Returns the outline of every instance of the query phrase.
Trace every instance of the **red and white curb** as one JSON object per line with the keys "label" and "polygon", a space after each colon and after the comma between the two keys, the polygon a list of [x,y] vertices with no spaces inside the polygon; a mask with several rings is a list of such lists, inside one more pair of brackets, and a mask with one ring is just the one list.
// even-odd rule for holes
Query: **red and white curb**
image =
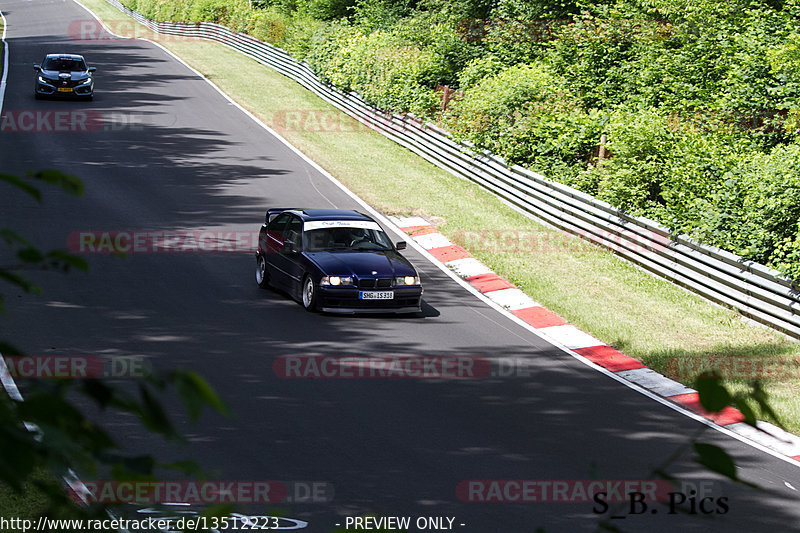
{"label": "red and white curb", "polygon": [[744,416],[736,408],[728,407],[717,413],[708,413],[700,405],[697,391],[648,368],[641,362],[618,351],[572,325],[562,318],[533,300],[510,282],[470,255],[468,251],[448,239],[431,223],[420,217],[388,216],[389,220],[434,258],[442,263],[487,298],[528,324],[544,337],[568,349],[578,356],[605,369],[619,377],[635,384],[662,398],[669,400],[746,439],[796,461],[800,461],[800,438],[766,422],[757,421],[758,430],[743,422]]}

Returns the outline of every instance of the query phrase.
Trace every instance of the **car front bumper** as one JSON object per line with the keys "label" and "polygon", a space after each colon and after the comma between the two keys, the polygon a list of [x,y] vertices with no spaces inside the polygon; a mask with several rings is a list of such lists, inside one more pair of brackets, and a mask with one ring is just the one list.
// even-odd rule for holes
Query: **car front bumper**
{"label": "car front bumper", "polygon": [[75,87],[66,87],[66,89],[72,89],[68,91],[59,91],[56,86],[46,83],[37,80],[35,86],[35,93],[40,96],[71,97],[88,97],[93,96],[93,83],[75,86]]}
{"label": "car front bumper", "polygon": [[421,298],[423,290],[419,285],[406,288],[392,288],[393,299],[385,299],[365,300],[359,298],[359,293],[364,291],[354,287],[340,287],[332,288],[322,286],[319,291],[319,309],[324,312],[344,314],[365,313],[413,313],[421,311]]}

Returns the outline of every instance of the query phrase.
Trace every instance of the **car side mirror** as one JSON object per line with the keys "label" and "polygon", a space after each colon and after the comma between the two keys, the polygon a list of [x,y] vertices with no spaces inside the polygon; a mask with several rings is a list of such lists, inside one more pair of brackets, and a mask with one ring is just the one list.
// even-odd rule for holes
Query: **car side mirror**
{"label": "car side mirror", "polygon": [[283,247],[283,252],[288,253],[296,253],[297,251],[295,242],[288,240],[284,242]]}
{"label": "car side mirror", "polygon": [[407,248],[407,243],[404,241],[400,241],[395,244],[397,250],[403,250]]}
{"label": "car side mirror", "polygon": [[88,72],[92,73],[96,71],[96,67],[89,67],[88,70]]}
{"label": "car side mirror", "polygon": [[35,64],[33,67],[34,70],[38,72],[39,71],[41,71],[41,66],[39,64]]}

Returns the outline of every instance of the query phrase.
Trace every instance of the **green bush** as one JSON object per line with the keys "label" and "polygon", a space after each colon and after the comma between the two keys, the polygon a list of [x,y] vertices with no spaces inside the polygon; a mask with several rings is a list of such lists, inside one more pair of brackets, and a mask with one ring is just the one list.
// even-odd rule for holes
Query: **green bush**
{"label": "green bush", "polygon": [[666,119],[654,111],[623,111],[612,114],[607,126],[607,146],[612,158],[603,161],[596,170],[598,187],[596,193],[599,198],[630,213],[657,218],[666,203],[662,194],[665,185],[669,178],[669,158],[675,144],[675,132],[670,129]]}
{"label": "green bush", "polygon": [[286,24],[278,13],[270,9],[253,15],[252,18],[252,29],[248,32],[256,39],[273,44],[282,43],[286,36]]}
{"label": "green bush", "polygon": [[479,48],[461,38],[453,24],[440,21],[437,16],[419,15],[414,17],[403,19],[393,27],[392,32],[398,43],[408,46],[413,46],[433,53],[439,65],[436,70],[439,77],[431,83],[453,86],[456,85],[460,73],[470,61],[480,57],[481,52]]}
{"label": "green bush", "polygon": [[743,177],[747,191],[744,198],[743,227],[742,233],[749,245],[739,252],[746,256],[797,276],[800,272],[800,263],[797,263],[800,238],[800,144],[776,147],[770,154],[759,154],[745,168]]}
{"label": "green bush", "polygon": [[285,27],[286,27],[284,40],[276,43],[299,60],[303,60],[307,58],[314,48],[314,44],[318,34],[330,31],[329,28],[338,28],[343,26],[336,22],[326,22],[301,16],[297,14],[286,20]]}
{"label": "green bush", "polygon": [[[464,94],[452,107],[446,119],[448,126],[458,139],[471,142],[479,148],[488,150],[502,157],[509,163],[524,165],[549,177],[583,189],[595,189],[594,185],[584,181],[607,120],[607,113],[597,110],[583,110],[577,98],[563,89],[563,84],[544,68],[525,65],[502,69],[499,61],[491,56],[470,63],[462,72],[461,81],[466,87]],[[501,69],[493,74],[489,71]]]}
{"label": "green bush", "polygon": [[[573,93],[580,97],[586,107],[608,108],[634,101],[639,93],[660,89],[663,85],[663,80],[656,84],[645,76],[656,77],[672,64],[670,59],[675,52],[663,50],[670,45],[660,41],[659,35],[652,35],[660,26],[652,21],[644,19],[597,17],[586,14],[574,18],[573,23],[558,25],[555,37],[548,49],[546,59],[552,70],[567,81]],[[639,62],[641,55],[650,56],[646,62]],[[654,60],[659,68],[650,68]]]}
{"label": "green bush", "polygon": [[435,84],[443,75],[441,60],[433,51],[400,44],[392,33],[378,31],[367,36],[355,30],[349,33],[344,42],[336,40],[328,44],[329,57],[315,57],[313,65],[321,69],[323,77],[341,89],[356,91],[367,101],[383,109],[399,111],[408,111],[427,116],[438,104],[439,100],[434,92]]}
{"label": "green bush", "polygon": [[463,96],[451,107],[447,122],[456,137],[473,143],[479,147],[503,155],[498,148],[499,138],[523,116],[522,109],[525,104],[541,104],[561,97],[561,89],[553,75],[544,67],[536,65],[518,65],[503,70],[492,76],[486,77],[465,91]]}
{"label": "green bush", "polygon": [[739,186],[734,177],[749,147],[736,135],[735,130],[723,116],[712,121],[705,119],[700,123],[675,123],[670,116],[668,122],[675,131],[674,141],[667,159],[667,175],[662,187],[663,210],[654,216],[664,224],[678,233],[684,233],[712,245],[721,246],[727,238],[726,230],[730,228],[731,214],[737,212]]}
{"label": "green bush", "polygon": [[753,153],[752,148],[737,135],[730,122],[720,118],[691,121],[640,111],[614,114],[608,124],[608,148],[613,156],[595,170],[598,197],[637,215],[644,215],[659,221],[678,233],[685,233],[704,242],[729,250],[746,258],[763,263],[795,277],[800,275],[800,145],[780,145],[768,153]]}
{"label": "green bush", "polygon": [[725,189],[729,175],[740,163],[741,155],[746,149],[725,116],[698,113],[666,114],[650,110],[620,110],[613,113],[605,128],[610,159],[605,160],[595,171],[598,197],[633,214],[645,216],[659,221],[675,231],[717,244],[715,221],[719,219],[716,206],[722,204],[720,191]]}
{"label": "green bush", "polygon": [[192,5],[188,13],[192,21],[203,22],[222,23],[228,20],[231,6],[226,0],[196,0]]}
{"label": "green bush", "polygon": [[416,3],[416,9],[427,14],[439,16],[442,21],[448,21],[456,23],[466,20],[484,19],[488,18],[497,0],[418,0]]}
{"label": "green bush", "polygon": [[341,49],[345,48],[350,40],[360,33],[358,30],[346,24],[336,21],[318,29],[312,36],[307,54],[304,57],[313,70],[317,73],[320,78],[329,83],[332,81],[325,74],[329,65],[337,55]]}
{"label": "green bush", "polygon": [[328,21],[347,17],[350,13],[350,11],[356,4],[356,0],[296,0],[295,4],[297,12],[304,18],[310,18]]}
{"label": "green bush", "polygon": [[484,79],[495,75],[502,71],[505,67],[502,61],[497,57],[492,55],[476,58],[468,62],[458,75],[458,84],[460,89],[465,90],[473,87]]}
{"label": "green bush", "polygon": [[489,19],[472,21],[472,38],[483,36],[479,39],[488,52],[502,59],[505,64],[509,66],[522,63],[529,63],[542,58],[551,42],[554,32],[566,21],[581,11],[577,2],[566,0],[544,0],[535,2],[514,0],[498,0],[493,7]]}
{"label": "green bush", "polygon": [[398,2],[389,0],[356,0],[355,5],[352,9],[352,15],[348,18],[364,33],[368,34],[374,31],[379,30],[388,31],[397,25],[400,20],[407,16],[410,12],[409,2],[403,1]]}

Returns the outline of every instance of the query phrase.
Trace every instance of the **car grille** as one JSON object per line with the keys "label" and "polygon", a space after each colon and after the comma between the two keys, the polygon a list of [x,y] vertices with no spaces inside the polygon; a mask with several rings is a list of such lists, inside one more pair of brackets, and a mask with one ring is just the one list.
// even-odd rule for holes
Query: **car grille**
{"label": "car grille", "polygon": [[81,84],[86,82],[86,79],[80,80],[69,79],[65,80],[59,79],[48,79],[48,82],[56,87],[68,87],[73,88]]}
{"label": "car grille", "polygon": [[392,278],[360,278],[358,281],[358,287],[361,289],[390,289],[392,286]]}

